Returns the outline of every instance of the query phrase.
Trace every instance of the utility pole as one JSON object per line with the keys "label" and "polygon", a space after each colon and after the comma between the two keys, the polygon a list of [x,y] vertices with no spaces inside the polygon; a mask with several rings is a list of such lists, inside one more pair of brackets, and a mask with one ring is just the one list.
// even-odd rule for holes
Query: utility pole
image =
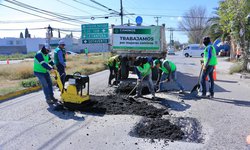
{"label": "utility pole", "polygon": [[172,48],[174,46],[173,33],[173,29],[171,28],[169,28],[170,34],[170,47]]}
{"label": "utility pole", "polygon": [[153,18],[156,18],[157,27],[158,26],[159,20],[159,18],[162,18],[157,16]]}
{"label": "utility pole", "polygon": [[50,42],[52,35],[52,27],[49,25],[47,28],[47,38],[49,47],[50,49]]}
{"label": "utility pole", "polygon": [[123,9],[122,0],[120,0],[120,11],[121,21],[121,25],[123,25],[123,18],[124,14],[123,13]]}

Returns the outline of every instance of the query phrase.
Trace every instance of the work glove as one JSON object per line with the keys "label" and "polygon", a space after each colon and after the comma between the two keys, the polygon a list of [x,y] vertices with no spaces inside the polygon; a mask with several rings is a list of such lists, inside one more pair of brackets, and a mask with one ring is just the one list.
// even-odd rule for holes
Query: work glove
{"label": "work glove", "polygon": [[57,70],[57,69],[56,65],[53,65],[53,69],[56,70]]}
{"label": "work glove", "polygon": [[56,74],[54,69],[52,69],[51,68],[50,73],[55,75]]}

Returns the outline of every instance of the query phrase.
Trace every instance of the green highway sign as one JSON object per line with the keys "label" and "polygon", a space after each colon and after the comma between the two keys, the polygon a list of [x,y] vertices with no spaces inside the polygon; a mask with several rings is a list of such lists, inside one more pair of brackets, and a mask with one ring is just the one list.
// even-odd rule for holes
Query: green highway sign
{"label": "green highway sign", "polygon": [[83,44],[87,44],[100,43],[107,43],[110,41],[107,39],[83,39],[82,42]]}
{"label": "green highway sign", "polygon": [[89,34],[83,35],[83,37],[81,38],[86,39],[108,39],[108,34],[101,34],[97,33],[95,34]]}
{"label": "green highway sign", "polygon": [[108,23],[103,23],[101,24],[82,24],[82,42],[86,44],[93,43],[108,43],[109,39],[109,28]]}

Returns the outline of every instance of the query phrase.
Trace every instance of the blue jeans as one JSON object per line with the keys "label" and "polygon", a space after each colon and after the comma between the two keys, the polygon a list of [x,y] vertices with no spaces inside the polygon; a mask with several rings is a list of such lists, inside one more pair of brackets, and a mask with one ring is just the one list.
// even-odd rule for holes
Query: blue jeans
{"label": "blue jeans", "polygon": [[48,72],[46,73],[42,73],[34,72],[34,75],[38,78],[40,83],[42,86],[46,101],[47,100],[51,100],[52,96],[53,98],[54,96],[52,85],[52,82],[50,76]]}
{"label": "blue jeans", "polygon": [[202,74],[201,82],[202,88],[202,95],[206,95],[207,90],[206,87],[206,77],[209,76],[210,82],[209,91],[212,96],[214,95],[214,80],[213,76],[214,66],[210,66],[210,64],[206,69],[206,71],[203,71]]}
{"label": "blue jeans", "polygon": [[[142,82],[147,82],[147,85],[151,94],[154,96],[155,96],[154,84],[153,83],[152,79],[152,75],[150,72],[150,74],[144,77]],[[142,87],[142,83],[138,83],[138,88],[137,86],[136,92],[137,96],[141,96]]]}
{"label": "blue jeans", "polygon": [[58,63],[60,64],[56,65],[57,67],[57,71],[59,72],[61,81],[64,86],[65,80],[66,75],[65,68],[62,64]]}
{"label": "blue jeans", "polygon": [[164,85],[164,81],[169,77],[167,76],[170,76],[170,80],[174,80],[172,81],[175,82],[180,89],[180,90],[184,90],[184,88],[177,79],[177,75],[176,71],[172,72],[171,74],[167,74],[163,72],[160,80],[159,90],[161,91],[164,90],[164,86],[162,85]]}

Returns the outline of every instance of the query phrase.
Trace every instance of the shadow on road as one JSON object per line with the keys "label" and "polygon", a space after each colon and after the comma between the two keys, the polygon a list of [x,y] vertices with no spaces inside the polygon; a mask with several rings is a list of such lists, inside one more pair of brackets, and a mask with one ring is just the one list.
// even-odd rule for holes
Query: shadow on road
{"label": "shadow on road", "polygon": [[234,81],[224,80],[217,80],[214,82],[219,82],[232,83],[238,83],[238,81]]}
{"label": "shadow on road", "polygon": [[48,111],[61,119],[67,120],[71,119],[79,121],[84,121],[84,117],[81,116],[76,113],[76,112],[63,109],[59,111],[56,111],[54,106],[51,105],[51,106],[47,108]]}
{"label": "shadow on road", "polygon": [[[177,77],[178,81],[182,84],[187,92],[192,90],[192,89],[198,82],[198,75],[196,76],[192,76],[189,74],[178,72],[177,73]],[[166,84],[165,82],[165,86],[164,84],[166,90],[179,90],[178,86],[173,82],[167,82]],[[230,91],[229,91],[220,86],[216,84],[217,80],[216,79],[215,84],[214,91],[217,92],[232,92]],[[226,82],[234,84],[238,83],[237,82],[231,81],[222,80],[218,80],[218,82]],[[209,89],[209,84],[207,81],[207,89]]]}
{"label": "shadow on road", "polygon": [[222,98],[213,98],[215,99],[211,99],[209,100],[220,102],[231,104],[238,106],[250,107],[250,101],[239,100],[235,100]]}

